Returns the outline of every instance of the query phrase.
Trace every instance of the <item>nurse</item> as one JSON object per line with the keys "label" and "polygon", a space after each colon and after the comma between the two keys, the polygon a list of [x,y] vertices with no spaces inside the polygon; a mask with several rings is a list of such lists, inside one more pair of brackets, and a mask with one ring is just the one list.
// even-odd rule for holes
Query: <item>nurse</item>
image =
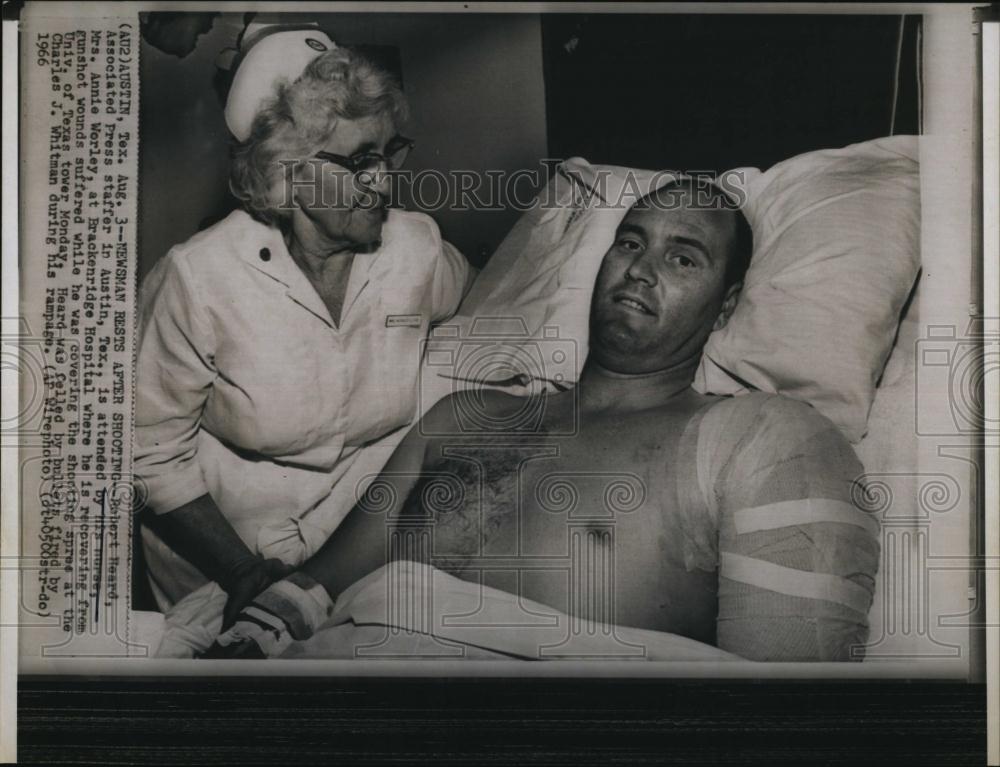
{"label": "nurse", "polygon": [[286,563],[260,555],[260,540],[277,529],[286,530],[329,497],[362,447],[408,424],[416,414],[421,343],[431,324],[455,313],[473,271],[427,215],[387,209],[387,171],[400,166],[413,143],[396,132],[407,111],[403,95],[393,78],[355,53],[339,47],[316,28],[272,32],[251,42],[234,77],[226,108],[227,123],[236,140],[230,186],[245,208],[172,249],[149,274],[140,293],[141,319],[136,378],[135,477],[147,509],[141,534],[154,592],[163,609],[211,579],[233,596],[257,593],[289,570]]}

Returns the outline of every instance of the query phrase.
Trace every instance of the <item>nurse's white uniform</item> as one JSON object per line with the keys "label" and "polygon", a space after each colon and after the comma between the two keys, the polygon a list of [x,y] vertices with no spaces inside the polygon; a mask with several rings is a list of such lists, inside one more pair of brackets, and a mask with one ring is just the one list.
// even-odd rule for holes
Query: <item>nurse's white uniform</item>
{"label": "nurse's white uniform", "polygon": [[[140,296],[142,314],[137,365],[135,476],[146,503],[156,514],[168,513],[207,492],[251,550],[300,562],[322,542],[303,518],[324,504],[338,507],[325,513],[328,532],[330,513],[342,519],[357,498],[350,469],[361,448],[408,424],[416,414],[422,345],[430,324],[453,315],[462,297],[470,267],[459,252],[441,239],[436,223],[424,214],[392,210],[382,230],[382,246],[375,253],[355,255],[339,327],[332,320],[322,300],[290,256],[280,232],[239,211],[170,251],[145,279]],[[164,608],[206,582],[201,574],[144,527],[142,536],[155,594]]]}

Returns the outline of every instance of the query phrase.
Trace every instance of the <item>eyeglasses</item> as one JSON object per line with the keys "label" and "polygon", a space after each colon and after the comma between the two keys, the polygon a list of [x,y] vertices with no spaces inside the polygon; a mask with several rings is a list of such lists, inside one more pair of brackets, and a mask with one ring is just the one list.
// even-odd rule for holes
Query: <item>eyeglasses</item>
{"label": "eyeglasses", "polygon": [[400,168],[405,161],[415,144],[414,140],[401,136],[396,136],[388,142],[385,155],[371,151],[361,152],[348,157],[329,152],[321,151],[315,154],[316,159],[333,162],[343,167],[356,176],[363,174],[371,178],[379,172],[383,164],[391,171]]}

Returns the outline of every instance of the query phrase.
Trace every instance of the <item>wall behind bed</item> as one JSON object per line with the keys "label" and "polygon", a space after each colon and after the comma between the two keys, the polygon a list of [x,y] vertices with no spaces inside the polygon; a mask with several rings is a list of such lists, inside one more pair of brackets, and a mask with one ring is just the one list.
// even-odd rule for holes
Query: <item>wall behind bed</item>
{"label": "wall behind bed", "polygon": [[823,15],[550,14],[542,17],[549,150],[556,157],[580,155],[592,162],[636,167],[718,171],[740,166],[766,167],[805,151],[838,147],[891,134],[918,134],[917,44],[920,16]]}

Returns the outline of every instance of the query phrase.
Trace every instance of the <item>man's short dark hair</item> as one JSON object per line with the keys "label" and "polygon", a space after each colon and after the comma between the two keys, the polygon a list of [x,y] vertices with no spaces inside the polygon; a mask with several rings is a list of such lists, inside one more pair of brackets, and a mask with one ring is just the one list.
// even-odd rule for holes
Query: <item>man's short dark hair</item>
{"label": "man's short dark hair", "polygon": [[703,178],[685,177],[670,181],[644,197],[636,203],[635,207],[654,205],[667,209],[676,204],[677,197],[673,192],[677,190],[697,191],[707,196],[706,202],[710,209],[729,210],[736,213],[736,226],[735,239],[731,250],[727,255],[726,271],[724,277],[724,286],[727,290],[732,285],[742,282],[749,267],[753,251],[753,232],[737,200],[725,190]]}

